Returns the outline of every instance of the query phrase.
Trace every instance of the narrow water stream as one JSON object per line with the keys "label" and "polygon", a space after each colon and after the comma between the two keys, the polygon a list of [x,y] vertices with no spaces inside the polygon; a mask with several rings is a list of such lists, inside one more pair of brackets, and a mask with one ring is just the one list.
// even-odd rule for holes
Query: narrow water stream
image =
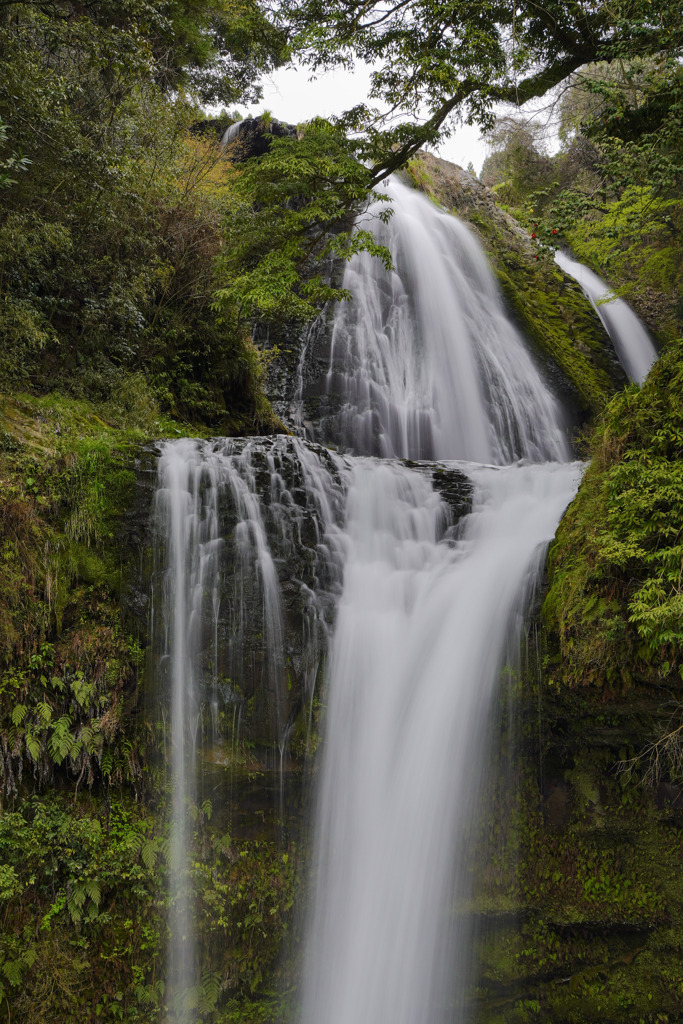
{"label": "narrow water stream", "polygon": [[618,359],[630,380],[642,383],[658,357],[652,340],[643,324],[624,300],[615,296],[608,284],[586,266],[559,250],[555,253],[555,260],[562,270],[576,280],[595,309],[612,341]]}

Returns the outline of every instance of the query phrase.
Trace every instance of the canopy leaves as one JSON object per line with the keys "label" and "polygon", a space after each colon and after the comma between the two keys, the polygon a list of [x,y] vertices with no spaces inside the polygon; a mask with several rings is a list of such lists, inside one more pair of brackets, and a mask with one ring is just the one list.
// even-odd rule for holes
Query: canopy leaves
{"label": "canopy leaves", "polygon": [[642,0],[620,0],[616,3],[523,0],[513,4],[492,0],[477,4],[458,0],[331,0],[285,0],[282,11],[292,27],[294,48],[314,70],[365,61],[373,67],[370,101],[379,101],[389,112],[381,114],[366,103],[342,113],[339,124],[362,135],[361,158],[374,162],[373,179],[376,183],[404,162],[425,143],[433,143],[450,132],[458,119],[491,127],[493,104],[504,101],[519,106],[548,92],[583,65],[599,60],[610,61],[629,55],[678,54],[683,44],[683,5],[677,0],[665,7]]}

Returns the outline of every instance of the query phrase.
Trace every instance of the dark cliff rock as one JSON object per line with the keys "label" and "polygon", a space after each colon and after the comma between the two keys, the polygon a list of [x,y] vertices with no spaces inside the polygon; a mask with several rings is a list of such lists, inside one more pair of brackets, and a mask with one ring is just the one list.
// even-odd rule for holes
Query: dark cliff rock
{"label": "dark cliff rock", "polygon": [[[295,753],[302,753],[301,738],[310,728],[311,701],[320,684],[344,569],[325,535],[330,526],[322,520],[318,500],[296,451],[301,442],[281,436],[230,440],[230,451],[236,458],[246,454],[254,494],[277,576],[282,630],[279,645],[267,620],[259,559],[245,560],[238,538],[246,523],[228,487],[224,489],[219,512],[218,534],[222,539],[219,606],[216,622],[217,663],[211,665],[211,673],[221,680],[226,704],[238,708],[242,740],[254,745],[282,747],[294,739]],[[127,617],[149,641],[148,703],[160,707],[167,698],[157,692],[156,671],[161,652],[154,648],[154,633],[159,631],[161,582],[165,561],[165,539],[155,523],[154,510],[159,446],[147,445],[136,456],[137,491],[121,527],[121,544],[130,568],[121,602]],[[428,476],[448,507],[453,525],[470,509],[472,484],[459,469],[422,462],[409,465]],[[320,445],[307,444],[305,448],[328,481],[330,507],[336,507],[337,528],[343,523],[348,472],[341,459]]]}
{"label": "dark cliff rock", "polygon": [[226,131],[223,138],[226,153],[233,162],[240,162],[251,158],[265,155],[269,150],[271,137],[297,137],[297,127],[275,119],[262,118],[248,118],[238,122],[234,122]]}
{"label": "dark cliff rock", "polygon": [[683,791],[664,779],[652,789],[641,784],[642,763],[632,777],[621,769],[630,755],[642,749],[645,738],[662,732],[670,715],[651,693],[636,692],[608,699],[591,690],[558,692],[528,678],[527,691],[516,711],[511,711],[504,737],[518,736],[513,759],[500,758],[498,783],[488,809],[487,848],[481,855],[476,911],[481,971],[470,1017],[481,1024],[529,1024],[540,1019],[557,1024],[573,1022],[627,1024],[637,1021],[679,1021],[682,1003],[683,887],[679,868],[683,854]]}

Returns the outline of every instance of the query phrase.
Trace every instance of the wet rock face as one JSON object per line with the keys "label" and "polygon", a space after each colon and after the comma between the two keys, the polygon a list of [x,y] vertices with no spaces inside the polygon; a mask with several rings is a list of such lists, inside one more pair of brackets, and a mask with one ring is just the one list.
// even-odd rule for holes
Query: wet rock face
{"label": "wet rock face", "polygon": [[274,119],[266,121],[262,118],[247,118],[230,126],[225,133],[222,140],[229,158],[234,162],[241,162],[252,157],[263,156],[270,150],[270,137],[296,137],[297,131],[296,126]]}
{"label": "wet rock face", "polygon": [[642,785],[642,766],[630,777],[619,769],[626,752],[642,750],[644,737],[661,732],[669,718],[656,693],[637,687],[618,697],[587,687],[571,690],[542,687],[535,694],[528,679],[514,717],[514,757],[502,757],[488,814],[489,848],[480,856],[481,870],[476,906],[480,976],[470,1015],[480,1024],[530,1024],[538,1019],[554,1024],[570,1021],[627,1024],[640,1020],[680,1020],[680,950],[683,939],[683,886],[678,868],[683,854],[683,804],[678,787],[664,780],[656,789]]}

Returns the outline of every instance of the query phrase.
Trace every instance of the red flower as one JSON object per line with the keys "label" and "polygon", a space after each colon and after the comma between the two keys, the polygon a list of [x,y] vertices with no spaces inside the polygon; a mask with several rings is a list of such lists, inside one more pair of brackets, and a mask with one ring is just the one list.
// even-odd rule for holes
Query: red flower
{"label": "red flower", "polygon": [[536,253],[535,257],[538,261],[539,258],[539,255],[537,254]]}
{"label": "red flower", "polygon": [[555,235],[557,234],[557,229],[552,229],[552,234]]}
{"label": "red flower", "polygon": [[532,236],[532,240],[533,239],[537,237],[536,233],[532,233],[531,238]]}

